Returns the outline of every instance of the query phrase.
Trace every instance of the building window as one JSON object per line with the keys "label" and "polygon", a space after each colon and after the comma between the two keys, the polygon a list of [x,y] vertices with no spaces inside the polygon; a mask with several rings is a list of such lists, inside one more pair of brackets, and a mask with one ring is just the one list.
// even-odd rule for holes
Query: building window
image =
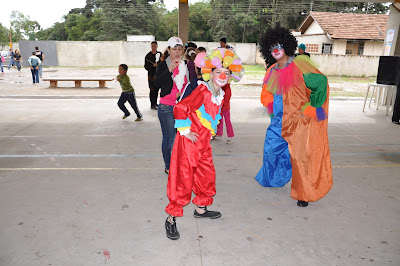
{"label": "building window", "polygon": [[306,44],[306,52],[313,53],[318,53],[319,51],[319,44]]}
{"label": "building window", "polygon": [[322,46],[322,53],[325,54],[331,54],[332,52],[332,44],[327,43],[323,43]]}
{"label": "building window", "polygon": [[364,45],[365,42],[363,41],[347,41],[346,50],[346,55],[363,55]]}

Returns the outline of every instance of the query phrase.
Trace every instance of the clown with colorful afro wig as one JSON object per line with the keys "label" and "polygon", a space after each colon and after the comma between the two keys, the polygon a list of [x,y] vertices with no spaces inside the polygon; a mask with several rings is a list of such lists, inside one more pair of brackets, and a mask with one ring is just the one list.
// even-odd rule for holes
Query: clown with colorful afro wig
{"label": "clown with colorful afro wig", "polygon": [[173,112],[175,120],[175,127],[178,132],[172,150],[167,189],[169,203],[165,210],[169,215],[165,223],[167,237],[173,240],[180,238],[175,218],[183,215],[183,207],[189,203],[193,191],[195,195],[192,201],[197,207],[194,212],[194,218],[208,218],[215,219],[221,217],[221,212],[207,210],[207,206],[212,205],[215,192],[215,173],[210,142],[211,137],[214,136],[221,117],[221,109],[224,102],[224,92],[222,88],[232,80],[239,81],[244,71],[241,65],[241,60],[232,49],[219,48],[207,53],[199,53],[195,60],[196,66],[201,68],[203,80],[199,80],[191,83],[193,90],[186,88],[182,98],[175,106]]}
{"label": "clown with colorful afro wig", "polygon": [[305,55],[294,56],[297,45],[295,37],[286,29],[280,27],[268,30],[260,41],[260,50],[265,59],[273,65],[266,71],[261,96],[261,102],[266,108],[267,112],[271,117],[271,123],[267,131],[264,146],[264,157],[263,164],[255,179],[262,185],[268,187],[283,187],[292,177],[291,198],[298,200],[297,205],[301,207],[306,207],[310,201],[316,201],[323,197],[330,189],[332,185],[332,173],[327,130],[328,122],[327,118],[329,99],[329,89],[327,78],[318,70],[315,62]]}

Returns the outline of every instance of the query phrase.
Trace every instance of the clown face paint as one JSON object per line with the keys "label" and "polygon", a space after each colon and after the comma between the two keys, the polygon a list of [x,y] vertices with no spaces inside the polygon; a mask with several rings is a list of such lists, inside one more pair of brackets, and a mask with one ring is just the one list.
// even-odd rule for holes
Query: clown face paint
{"label": "clown face paint", "polygon": [[271,54],[274,59],[277,60],[277,61],[285,56],[285,51],[283,47],[283,45],[277,44],[275,45],[274,46],[270,48]]}
{"label": "clown face paint", "polygon": [[223,68],[217,68],[212,71],[211,76],[213,83],[220,88],[226,85],[228,82],[230,78],[230,72],[228,69],[221,67]]}

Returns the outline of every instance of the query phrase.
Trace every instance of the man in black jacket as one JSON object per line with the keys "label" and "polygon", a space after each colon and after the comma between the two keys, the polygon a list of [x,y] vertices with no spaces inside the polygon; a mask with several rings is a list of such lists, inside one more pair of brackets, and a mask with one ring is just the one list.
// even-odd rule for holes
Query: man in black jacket
{"label": "man in black jacket", "polygon": [[151,50],[145,57],[145,63],[144,67],[148,72],[148,83],[150,91],[149,96],[151,105],[151,109],[156,110],[158,106],[157,102],[158,94],[158,90],[159,89],[155,88],[154,81],[156,72],[157,64],[159,61],[161,56],[161,52],[157,51],[158,45],[156,41],[152,41],[154,42],[151,42]]}

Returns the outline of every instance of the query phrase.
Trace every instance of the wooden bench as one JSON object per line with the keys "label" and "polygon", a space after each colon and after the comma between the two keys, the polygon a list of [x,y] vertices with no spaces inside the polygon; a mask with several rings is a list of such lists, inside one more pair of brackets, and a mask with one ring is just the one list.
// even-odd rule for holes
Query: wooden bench
{"label": "wooden bench", "polygon": [[97,81],[99,82],[99,86],[100,88],[104,88],[106,85],[106,81],[110,81],[114,79],[110,78],[83,78],[65,77],[56,78],[58,77],[52,77],[50,78],[44,78],[41,80],[46,81],[50,81],[50,87],[53,88],[57,87],[58,83],[58,81],[74,81],[75,83],[75,87],[78,88],[82,87],[82,81]]}

